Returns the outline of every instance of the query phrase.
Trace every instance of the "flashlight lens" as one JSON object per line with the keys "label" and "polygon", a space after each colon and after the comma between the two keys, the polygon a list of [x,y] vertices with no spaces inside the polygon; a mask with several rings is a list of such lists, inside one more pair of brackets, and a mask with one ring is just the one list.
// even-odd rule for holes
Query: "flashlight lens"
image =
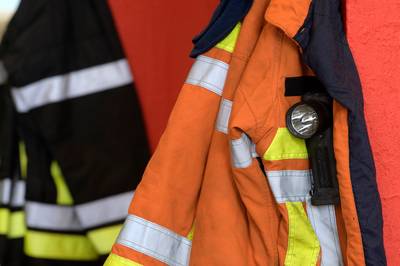
{"label": "flashlight lens", "polygon": [[314,108],[306,104],[301,104],[294,107],[292,111],[290,117],[291,129],[295,131],[296,135],[303,138],[308,138],[312,136],[317,132],[319,124],[319,118],[317,113]]}

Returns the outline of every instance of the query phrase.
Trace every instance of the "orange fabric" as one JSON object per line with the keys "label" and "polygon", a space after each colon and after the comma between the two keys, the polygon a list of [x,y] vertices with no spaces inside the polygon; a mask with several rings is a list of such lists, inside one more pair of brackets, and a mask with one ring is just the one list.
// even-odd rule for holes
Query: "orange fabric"
{"label": "orange fabric", "polygon": [[219,96],[204,89],[191,85],[185,84],[183,87],[174,109],[169,119],[168,126],[161,139],[158,147],[148,165],[143,178],[137,189],[129,211],[145,219],[164,226],[182,235],[187,235],[191,229],[206,162],[210,140],[215,124],[215,118],[219,109]]}
{"label": "orange fabric", "polygon": [[226,51],[219,48],[214,48],[212,49],[202,55],[217,59],[224,62],[228,64],[230,64],[232,56],[232,54]]}
{"label": "orange fabric", "polygon": [[272,0],[265,14],[265,19],[272,24],[280,28],[290,37],[294,37],[299,30],[303,25],[306,18],[308,14],[311,0]]}
{"label": "orange fabric", "polygon": [[196,231],[194,237],[191,258],[191,265],[251,265],[248,260],[252,257],[252,251],[247,243],[251,243],[250,236],[250,226],[246,216],[246,211],[243,206],[235,188],[233,182],[229,169],[231,164],[229,156],[229,146],[225,135],[219,132],[215,132],[213,138],[213,143],[210,148],[207,167],[200,197],[198,208],[196,215]]}
{"label": "orange fabric", "polygon": [[350,178],[349,157],[348,134],[348,114],[346,109],[335,100],[333,108],[334,114],[334,144],[335,158],[341,158],[337,160],[337,175],[339,183],[340,197],[343,217],[347,235],[347,265],[364,265],[365,263],[362,242],[357,213],[355,205],[353,192]]}
{"label": "orange fabric", "polygon": [[281,213],[280,215],[273,195],[270,189],[266,178],[262,172],[256,159],[253,159],[252,165],[245,169],[235,169],[235,184],[239,192],[242,201],[246,208],[249,231],[250,241],[253,251],[254,260],[247,265],[261,265],[266,262],[270,265],[276,265],[278,262],[278,251],[276,246],[277,240],[285,237],[278,233],[278,229],[281,222]]}
{"label": "orange fabric", "polygon": [[114,244],[111,252],[117,255],[128,259],[133,261],[134,262],[139,263],[145,266],[149,265],[156,266],[161,266],[165,265],[165,264],[155,259],[138,252],[137,252],[122,245],[118,244]]}
{"label": "orange fabric", "polygon": [[[285,115],[290,106],[299,101],[299,97],[284,97],[284,78],[290,76],[299,76],[309,74],[308,70],[300,64],[300,56],[296,45],[277,28],[266,22],[262,28],[251,56],[248,61],[236,91],[230,123],[230,139],[238,139],[244,131],[255,143],[258,154],[262,156],[268,148],[272,141],[278,128],[285,127]],[[271,192],[267,180],[254,159],[252,165],[244,169],[233,169],[234,179],[241,198],[248,212],[248,220],[255,222],[248,227],[259,231],[260,237],[265,236],[259,243],[253,238],[251,243],[255,259],[249,265],[284,265],[288,238],[288,218],[286,207],[282,204],[277,204]],[[284,170],[288,169],[295,170],[292,166],[307,170],[308,160],[283,160],[277,162],[263,161],[266,169]]]}
{"label": "orange fabric", "polygon": [[[343,258],[346,258],[347,256],[347,248],[346,250],[347,242],[347,236],[346,229],[344,223],[341,204],[340,206],[339,204],[335,209],[337,225],[338,229],[339,240],[340,242],[340,246]],[[344,265],[348,265],[346,259],[344,262]]]}
{"label": "orange fabric", "polygon": [[285,77],[308,75],[312,74],[304,65],[300,64],[301,60],[298,48],[293,41],[283,34],[281,30],[269,24],[265,24],[265,26],[259,37],[256,47],[247,65],[247,69],[243,75],[235,97],[235,104],[232,115],[231,128],[238,128],[242,129],[233,133],[232,138],[239,138],[242,131],[246,132],[257,145],[257,152],[263,155],[268,148],[274,136],[274,132],[280,127],[285,127],[285,115],[290,106],[299,101],[299,97],[284,97],[284,83]]}
{"label": "orange fabric", "polygon": [[[276,265],[278,256],[276,247],[278,223],[278,215],[272,194],[268,187],[265,177],[259,167],[258,163],[255,158],[249,171],[251,171],[251,178],[244,177],[238,177],[239,182],[233,183],[232,174],[230,170],[231,164],[229,143],[226,135],[215,131],[211,143],[207,166],[201,191],[196,219],[196,233],[194,238],[191,265],[262,265],[266,263]],[[266,1],[255,1],[252,9],[244,21],[230,65],[230,69],[222,97],[223,99],[234,100],[234,95],[242,73],[262,27],[262,17]]]}
{"label": "orange fabric", "polygon": [[[230,120],[230,139],[238,139],[245,132],[256,145],[257,153],[262,156],[268,149],[278,129],[286,126],[286,112],[294,104],[300,101],[300,97],[285,97],[285,78],[290,77],[306,76],[313,75],[312,71],[302,63],[301,55],[295,42],[289,38],[291,33],[297,32],[300,25],[290,24],[292,18],[287,10],[279,9],[278,2],[272,0],[267,10],[272,18],[277,15],[282,22],[290,23],[285,25],[265,23],[237,88]],[[256,209],[258,195],[267,195],[261,183],[257,183],[258,177],[251,166],[244,169],[233,169],[234,179],[249,217],[255,216],[264,210]],[[278,235],[273,235],[271,241],[278,240],[278,257],[267,258],[263,260],[269,259],[267,265],[274,265],[278,259],[280,265],[284,265],[287,247],[289,222],[287,218],[287,211],[285,205],[279,204],[279,214],[272,219],[257,220],[257,228],[272,228],[275,224],[275,219],[279,219],[276,224],[279,225]],[[298,170],[295,168],[309,169],[309,160],[282,160],[280,161],[263,161],[266,170]],[[308,10],[308,5],[301,6],[291,3],[286,7],[294,9],[298,8],[304,11],[304,16],[299,17],[300,11],[294,15],[297,20],[303,24]],[[257,184],[250,193],[245,193],[252,188],[251,184],[240,185],[248,179]],[[261,253],[263,249],[253,246],[254,254]],[[264,202],[264,206],[273,207]],[[295,31],[290,27],[298,27]],[[286,28],[279,29],[276,25]],[[272,197],[271,203],[276,204]],[[283,32],[289,33],[289,37]],[[285,6],[282,0],[280,3]]]}
{"label": "orange fabric", "polygon": [[[195,230],[191,252],[190,265],[284,265],[288,241],[288,213],[284,204],[277,204],[264,173],[257,159],[252,158],[249,166],[242,168],[232,167],[231,141],[239,139],[244,132],[256,145],[257,154],[263,155],[271,143],[278,128],[285,127],[286,111],[301,98],[284,96],[285,77],[308,76],[314,73],[303,64],[298,46],[291,38],[304,21],[310,1],[288,1],[294,8],[289,10],[284,1],[255,0],[253,5],[243,24],[235,50],[232,55],[218,48],[213,49],[205,55],[229,63],[229,71],[222,97],[199,86],[184,84],[169,120],[167,127],[138,187],[128,212],[162,226],[181,236],[186,236],[195,223]],[[363,255],[358,225],[349,175],[348,160],[338,160],[338,169],[343,212],[338,216],[339,224],[343,221],[347,234],[342,233],[341,240],[348,241],[344,247],[348,266],[364,260],[358,257]],[[347,115],[335,104],[335,148],[336,158],[348,158],[347,135],[342,133],[347,130]],[[228,135],[214,129],[222,98],[233,102]],[[262,161],[267,170],[308,170],[309,160]],[[129,253],[116,244],[113,249],[125,256],[130,256],[140,263],[156,266],[145,257],[140,257],[134,252]],[[286,24],[273,24],[271,19],[278,19],[282,23],[287,16]]]}
{"label": "orange fabric", "polygon": [[310,169],[309,161],[308,160],[300,159],[286,159],[288,160],[284,160],[274,161],[273,163],[269,161],[263,161],[263,163],[266,169],[270,170],[268,171],[285,170],[306,170]]}

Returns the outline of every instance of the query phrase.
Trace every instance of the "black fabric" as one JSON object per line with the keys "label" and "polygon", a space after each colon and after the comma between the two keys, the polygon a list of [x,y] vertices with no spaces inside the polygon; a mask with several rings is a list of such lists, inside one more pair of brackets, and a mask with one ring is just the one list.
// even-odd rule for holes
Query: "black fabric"
{"label": "black fabric", "polygon": [[15,238],[11,239],[4,235],[0,235],[0,265],[3,266],[25,266],[24,262],[23,243],[23,238]]}
{"label": "black fabric", "polygon": [[139,182],[149,157],[149,153],[140,111],[135,104],[138,100],[132,85],[130,85],[44,106],[33,110],[26,114],[21,114],[20,118],[26,143],[28,157],[35,161],[28,161],[28,175],[27,198],[31,200],[37,200],[54,203],[57,195],[54,185],[51,181],[50,166],[52,160],[57,161],[61,169],[76,204],[84,203],[112,195],[133,190]]}
{"label": "black fabric", "polygon": [[311,76],[303,76],[299,77],[287,77],[285,80],[285,96],[301,96],[308,92],[313,93],[322,92],[326,92],[326,90],[323,85],[319,80],[318,78]]}
{"label": "black fabric", "polygon": [[300,44],[304,52],[304,60],[315,72],[331,96],[349,109],[349,138],[351,179],[362,237],[366,264],[370,266],[386,265],[386,260],[383,239],[383,227],[381,203],[377,187],[375,169],[363,111],[364,107],[360,79],[344,31],[341,15],[340,0],[322,1],[313,0],[309,15],[303,27],[295,37],[296,41]]}
{"label": "black fabric", "polygon": [[113,25],[111,13],[105,0],[70,1],[66,0],[55,1],[49,0],[22,0],[16,14],[12,19],[4,36],[2,45],[4,50],[3,61],[9,73],[10,83],[17,88],[41,79],[117,60],[124,57],[117,33]]}
{"label": "black fabric", "polygon": [[[17,130],[25,144],[28,161],[26,198],[32,201],[57,205],[57,189],[50,169],[52,162],[57,162],[72,196],[74,204],[86,203],[134,190],[139,182],[149,157],[149,149],[140,108],[134,85],[130,83],[119,87],[111,87],[96,93],[91,93],[38,107],[16,115]],[[113,23],[111,14],[106,0],[92,0],[78,1],[60,0],[56,1],[46,0],[22,0],[20,6],[7,29],[0,47],[0,60],[4,63],[9,75],[8,83],[14,90],[37,81],[123,59],[124,55]],[[21,265],[103,265],[104,258],[91,262],[52,260],[26,257]],[[97,224],[96,228],[109,226],[105,224]],[[0,94],[0,101],[7,99]],[[0,144],[5,140],[1,134]],[[86,232],[74,232],[85,235]]]}
{"label": "black fabric", "polygon": [[[41,259],[25,256],[23,260],[25,264],[21,264],[21,265],[40,266],[102,266],[105,262],[104,258],[100,258],[94,261],[81,261],[59,260]],[[15,266],[13,265],[5,265],[8,266]]]}
{"label": "black fabric", "polygon": [[8,239],[6,235],[1,235],[0,233],[0,265],[5,265],[7,251],[8,243]]}
{"label": "black fabric", "polygon": [[50,167],[52,159],[42,136],[35,126],[32,120],[19,123],[20,132],[21,136],[24,141],[26,149],[26,154],[28,159],[27,172],[26,199],[28,200],[37,201],[45,203],[57,203],[57,189],[50,171]]}
{"label": "black fabric", "polygon": [[7,252],[2,256],[3,262],[4,263],[0,263],[0,265],[9,266],[25,266],[25,257],[23,253],[23,240],[22,238],[19,238],[15,239],[7,239]]}
{"label": "black fabric", "polygon": [[3,178],[8,178],[12,177],[16,168],[17,160],[17,147],[16,124],[16,115],[13,106],[12,100],[9,91],[8,85],[5,84],[1,85],[0,83],[0,180]]}
{"label": "black fabric", "polygon": [[[43,106],[19,115],[18,120],[20,132],[26,144],[28,158],[28,172],[27,199],[51,203],[56,203],[57,192],[50,173],[50,165],[52,161],[57,161],[77,204],[94,200],[134,189],[138,183],[149,157],[149,151],[139,104],[132,84],[117,88],[111,88],[105,91]],[[2,58],[9,73],[9,81],[13,88],[46,78],[76,70],[114,61],[123,58],[123,52],[117,36],[106,0],[76,1],[31,1],[23,0],[4,37]]]}
{"label": "black fabric", "polygon": [[214,13],[208,26],[200,34],[196,36],[193,40],[194,47],[190,55],[190,56],[194,58],[203,53],[209,50],[217,44],[227,36],[231,32],[238,22],[240,22],[247,14],[254,0],[221,0],[220,4],[216,9]]}
{"label": "black fabric", "polygon": [[[16,117],[11,98],[7,84],[0,85],[0,182],[5,179],[12,179],[20,173],[17,171],[18,165],[18,151],[16,131]],[[0,235],[0,265],[22,266],[20,259],[18,258],[22,256],[22,248],[14,244],[18,242],[18,240],[10,240],[6,235]],[[18,211],[7,203],[0,205],[0,208],[5,209],[11,212]],[[0,219],[0,223],[7,222]]]}
{"label": "black fabric", "polygon": [[35,228],[37,227],[27,225],[28,232],[29,231],[41,233],[51,233],[62,234],[70,236],[86,236],[86,230],[81,229],[67,230],[57,230],[51,229],[45,228],[47,229],[41,228]]}

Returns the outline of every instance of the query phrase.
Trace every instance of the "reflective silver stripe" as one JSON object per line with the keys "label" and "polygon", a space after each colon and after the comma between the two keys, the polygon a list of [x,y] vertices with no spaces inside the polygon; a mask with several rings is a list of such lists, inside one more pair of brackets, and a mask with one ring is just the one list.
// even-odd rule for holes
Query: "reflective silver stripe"
{"label": "reflective silver stripe", "polygon": [[223,91],[229,67],[229,65],[222,61],[205,56],[202,55],[198,56],[189,73],[187,79],[185,83],[195,85],[209,90],[221,96]]}
{"label": "reflective silver stripe", "polygon": [[0,85],[4,84],[6,82],[8,75],[8,74],[6,70],[2,61],[0,61]]}
{"label": "reflective silver stripe", "polygon": [[29,227],[43,229],[69,231],[79,231],[85,229],[89,229],[98,226],[104,225],[113,222],[123,221],[128,216],[128,208],[134,192],[132,191],[86,203],[75,206],[65,206],[29,201],[26,204],[27,223]]}
{"label": "reflective silver stripe", "polygon": [[216,123],[216,129],[221,132],[227,134],[228,132],[228,128],[229,120],[231,112],[232,106],[232,101],[226,99],[222,99],[221,104],[220,102],[220,107]]}
{"label": "reflective silver stripe", "polygon": [[63,206],[43,203],[28,201],[25,207],[27,225],[32,228],[52,230],[73,231],[80,231],[83,229],[81,226],[76,213],[73,206]]}
{"label": "reflective silver stripe", "polygon": [[255,151],[255,145],[245,133],[243,133],[240,138],[235,140],[231,140],[231,151],[233,163],[234,167],[239,168],[246,168],[250,166],[253,158],[258,156],[256,152]]}
{"label": "reflective silver stripe", "polygon": [[279,203],[292,202],[305,202],[308,197],[310,197],[311,183],[311,170],[284,170],[282,171],[267,171],[266,173],[269,183],[269,184],[277,202]]}
{"label": "reflective silver stripe", "polygon": [[313,206],[309,197],[307,200],[307,213],[311,224],[319,240],[321,246],[322,254],[321,262],[321,266],[342,266],[344,265],[341,251],[336,221],[335,211],[335,207],[333,205],[319,206]]}
{"label": "reflective silver stripe", "polygon": [[11,206],[14,207],[21,207],[24,205],[25,201],[26,182],[22,180],[17,180],[19,181],[14,182],[12,191],[11,200]]}
{"label": "reflective silver stripe", "polygon": [[11,195],[11,186],[12,182],[10,178],[7,178],[0,180],[0,204],[5,204],[3,205],[9,204]]}
{"label": "reflective silver stripe", "polygon": [[126,59],[122,59],[116,61],[68,73],[69,74],[55,76],[43,79],[28,85],[21,87],[12,89],[12,95],[18,112],[26,112],[30,110],[44,105],[82,96],[115,88],[132,83],[132,77],[128,63]]}
{"label": "reflective silver stripe", "polygon": [[259,157],[258,153],[256,151],[256,146],[252,141],[251,146],[251,154],[253,158]]}
{"label": "reflective silver stripe", "polygon": [[122,193],[118,195],[112,196],[94,201],[87,203],[78,205],[76,208],[78,216],[82,226],[85,228],[89,228],[112,222],[123,220],[127,217],[129,205],[132,199],[133,191],[130,192]]}
{"label": "reflective silver stripe", "polygon": [[293,202],[306,202],[308,217],[320,242],[322,254],[321,266],[343,266],[343,260],[341,252],[337,227],[336,222],[335,209],[333,205],[323,206],[312,206],[310,194],[311,186],[311,170],[285,170],[283,171],[268,171],[266,172],[270,187],[278,203]]}
{"label": "reflective silver stripe", "polygon": [[191,246],[191,241],[188,239],[164,227],[139,217],[134,215],[129,215],[127,218],[123,228],[117,240],[118,243],[132,249],[172,266],[178,265],[183,266],[189,265]]}

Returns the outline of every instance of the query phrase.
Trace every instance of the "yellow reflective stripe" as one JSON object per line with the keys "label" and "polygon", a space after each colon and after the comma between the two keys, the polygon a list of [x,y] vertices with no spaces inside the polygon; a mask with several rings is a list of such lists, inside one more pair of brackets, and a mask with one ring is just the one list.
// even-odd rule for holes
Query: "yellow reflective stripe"
{"label": "yellow reflective stripe", "polygon": [[8,233],[9,228],[9,224],[10,220],[9,221],[10,215],[10,210],[6,208],[0,208],[0,234],[5,235]]}
{"label": "yellow reflective stripe", "polygon": [[288,246],[284,266],[292,266],[307,265],[312,266],[316,265],[319,256],[320,246],[317,236],[316,236],[312,227],[304,210],[303,206],[301,202],[289,202],[285,204],[288,212],[289,227],[288,238]]}
{"label": "yellow reflective stripe", "polygon": [[239,22],[234,28],[228,36],[216,45],[216,47],[224,50],[231,53],[233,52],[239,35],[241,27],[241,23]]}
{"label": "yellow reflective stripe", "polygon": [[115,254],[111,253],[108,257],[104,265],[102,266],[143,266],[143,265],[130,260],[122,257]]}
{"label": "yellow reflective stripe", "polygon": [[60,167],[57,162],[53,161],[51,164],[50,168],[51,174],[55,183],[57,190],[57,204],[64,205],[72,205],[73,203],[73,199],[69,190],[66,184],[64,177],[60,168]]}
{"label": "yellow reflective stripe", "polygon": [[27,166],[28,162],[25,145],[23,141],[19,142],[19,157],[20,165],[21,177],[26,178],[27,176]]}
{"label": "yellow reflective stripe", "polygon": [[98,254],[104,255],[110,253],[112,246],[116,239],[122,227],[122,224],[118,224],[120,225],[115,225],[107,227],[97,229],[89,231],[87,235],[89,239],[97,251]]}
{"label": "yellow reflective stripe", "polygon": [[24,211],[17,211],[15,212],[11,212],[10,217],[10,222],[8,234],[8,238],[13,239],[17,238],[21,238],[25,235],[26,231],[25,215]]}
{"label": "yellow reflective stripe", "polygon": [[308,155],[305,143],[305,141],[292,135],[287,128],[278,128],[277,132],[271,144],[263,156],[264,160],[272,161],[276,160],[293,159],[308,159]]}
{"label": "yellow reflective stripe", "polygon": [[188,233],[187,238],[192,241],[194,236],[195,228],[195,227],[193,224],[191,231]]}
{"label": "yellow reflective stripe", "polygon": [[35,258],[65,260],[80,260],[85,261],[94,260],[98,259],[98,255],[86,236],[78,235],[70,235],[66,234],[42,232],[30,230],[28,230],[24,242],[24,250],[27,255]]}

